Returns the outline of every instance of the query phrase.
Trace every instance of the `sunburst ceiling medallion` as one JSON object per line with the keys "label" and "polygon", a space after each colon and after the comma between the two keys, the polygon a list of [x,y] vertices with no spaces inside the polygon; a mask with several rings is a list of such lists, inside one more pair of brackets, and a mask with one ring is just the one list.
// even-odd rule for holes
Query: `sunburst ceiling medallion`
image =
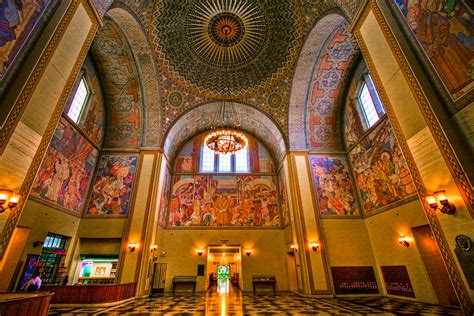
{"label": "sunburst ceiling medallion", "polygon": [[[286,74],[295,61],[302,41],[300,16],[296,0],[164,0],[155,2],[153,18],[150,25],[151,40],[160,64],[175,82],[201,95],[214,98],[222,94],[225,87],[230,87],[229,97],[234,98],[246,96],[263,90]],[[227,82],[223,83],[222,76],[223,70],[227,71]],[[227,55],[224,59],[224,49]]]}

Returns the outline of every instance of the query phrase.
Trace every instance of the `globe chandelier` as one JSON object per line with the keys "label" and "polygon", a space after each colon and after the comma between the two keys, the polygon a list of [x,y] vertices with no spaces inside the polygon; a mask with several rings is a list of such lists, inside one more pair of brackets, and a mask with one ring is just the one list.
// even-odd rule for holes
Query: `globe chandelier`
{"label": "globe chandelier", "polygon": [[212,20],[210,26],[210,30],[214,35],[222,43],[223,51],[224,75],[224,86],[222,98],[211,124],[211,131],[205,136],[204,144],[216,154],[233,154],[247,147],[248,143],[247,137],[239,130],[240,124],[240,120],[235,110],[233,103],[229,101],[229,96],[230,90],[228,86],[228,55],[227,48],[232,41],[237,35],[241,31],[238,24],[232,19],[232,15],[226,15],[225,9],[217,18]]}

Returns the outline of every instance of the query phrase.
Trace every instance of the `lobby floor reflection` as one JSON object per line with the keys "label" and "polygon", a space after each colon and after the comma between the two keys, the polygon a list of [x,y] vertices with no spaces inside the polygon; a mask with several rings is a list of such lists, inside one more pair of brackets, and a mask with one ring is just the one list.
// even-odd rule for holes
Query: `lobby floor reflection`
{"label": "lobby floor reflection", "polygon": [[371,315],[375,314],[382,315],[462,315],[461,309],[454,307],[447,307],[389,298],[373,297],[331,298],[323,299],[302,297],[292,293],[281,293],[265,295],[260,294],[255,296],[251,293],[243,293],[232,290],[230,294],[220,294],[213,292],[203,294],[189,295],[168,294],[151,298],[140,299],[111,307],[103,308],[76,308],[52,307],[48,315],[232,315],[265,314],[288,315],[294,314],[305,315],[362,314]]}

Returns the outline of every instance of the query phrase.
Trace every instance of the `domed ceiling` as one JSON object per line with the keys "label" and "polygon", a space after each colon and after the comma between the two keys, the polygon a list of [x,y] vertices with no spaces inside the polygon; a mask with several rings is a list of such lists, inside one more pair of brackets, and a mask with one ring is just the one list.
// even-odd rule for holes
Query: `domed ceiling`
{"label": "domed ceiling", "polygon": [[[295,1],[255,0],[164,0],[154,3],[149,32],[153,48],[160,64],[173,81],[199,95],[212,98],[222,96],[224,92],[232,98],[244,97],[266,90],[287,74],[294,62],[302,42],[301,17],[298,6]],[[231,88],[228,93],[224,88]]]}

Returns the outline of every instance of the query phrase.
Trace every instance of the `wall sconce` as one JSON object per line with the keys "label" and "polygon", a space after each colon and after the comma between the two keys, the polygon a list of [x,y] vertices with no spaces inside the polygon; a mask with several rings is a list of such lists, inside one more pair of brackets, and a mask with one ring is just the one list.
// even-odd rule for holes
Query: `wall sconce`
{"label": "wall sconce", "polygon": [[158,246],[156,244],[152,244],[154,245],[151,245],[150,249],[151,253],[153,253],[157,250]]}
{"label": "wall sconce", "polygon": [[196,253],[199,255],[197,256],[202,256],[204,252],[205,251],[201,248],[198,248],[196,251]]}
{"label": "wall sconce", "polygon": [[294,253],[295,253],[299,250],[298,249],[297,245],[293,244],[290,246],[291,251]]}
{"label": "wall sconce", "polygon": [[252,249],[246,249],[245,252],[247,256],[250,256],[252,253]]}
{"label": "wall sconce", "polygon": [[317,252],[320,246],[318,242],[314,241],[310,241],[309,243],[309,247],[315,252]]}
{"label": "wall sconce", "polygon": [[401,245],[406,247],[408,248],[410,244],[409,243],[406,237],[405,236],[401,236],[398,240],[398,241]]}
{"label": "wall sconce", "polygon": [[[19,202],[21,198],[21,196],[18,192],[14,192],[10,190],[2,189],[0,189],[0,213],[2,213],[8,209],[11,209],[15,207]],[[7,207],[2,206],[7,203]]]}
{"label": "wall sconce", "polygon": [[135,243],[129,243],[128,246],[128,248],[130,252],[134,252],[139,246],[139,244]]}
{"label": "wall sconce", "polygon": [[441,191],[437,191],[432,194],[426,196],[425,198],[431,208],[433,208],[435,211],[438,210],[438,206],[437,199],[439,202],[442,206],[440,210],[443,213],[451,215],[455,213],[456,209],[455,205],[452,203],[450,203],[445,195],[446,190],[439,190]]}

